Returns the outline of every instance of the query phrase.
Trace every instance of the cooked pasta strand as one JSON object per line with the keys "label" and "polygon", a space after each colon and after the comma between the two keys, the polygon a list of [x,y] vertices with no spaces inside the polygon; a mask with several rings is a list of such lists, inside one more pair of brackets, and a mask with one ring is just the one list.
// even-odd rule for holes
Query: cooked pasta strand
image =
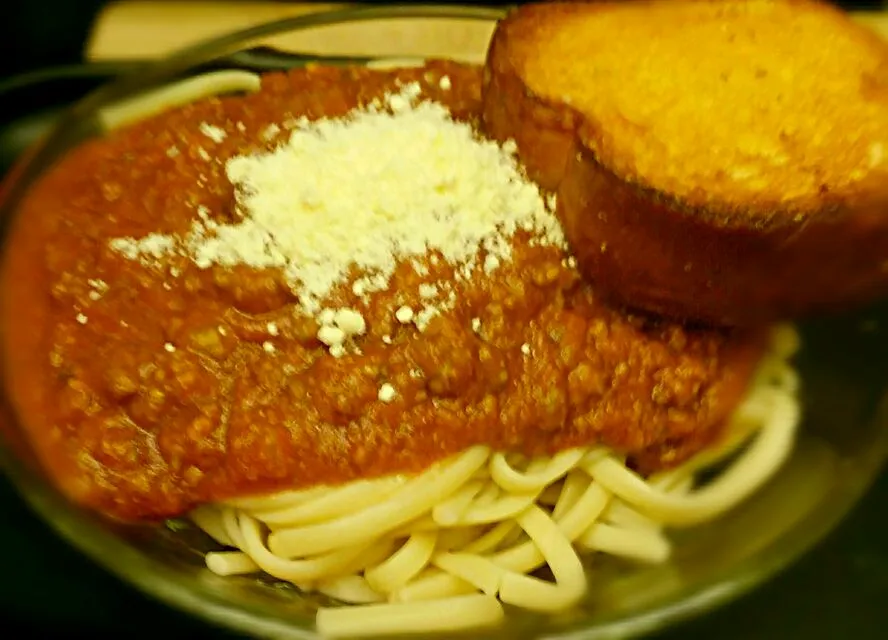
{"label": "cooked pasta strand", "polygon": [[[548,457],[525,458],[474,447],[410,479],[395,477],[352,483],[336,488],[316,488],[201,507],[192,513],[193,521],[226,547],[239,550],[208,553],[207,567],[223,576],[261,571],[358,606],[319,610],[317,622],[322,635],[389,635],[414,632],[453,631],[497,623],[503,615],[499,601],[535,611],[559,611],[574,605],[586,591],[587,583],[578,551],[603,553],[637,562],[659,563],[668,559],[672,549],[664,530],[667,526],[685,526],[711,519],[740,502],[770,478],[789,453],[800,417],[795,391],[797,380],[791,367],[781,368],[778,353],[790,353],[792,345],[778,345],[765,362],[744,402],[732,417],[728,435],[712,449],[702,452],[678,468],[645,479],[627,467],[624,458],[601,448],[576,448]],[[693,484],[697,471],[724,460],[732,461],[716,479],[697,489]],[[548,583],[530,574],[547,565],[556,580]]]}

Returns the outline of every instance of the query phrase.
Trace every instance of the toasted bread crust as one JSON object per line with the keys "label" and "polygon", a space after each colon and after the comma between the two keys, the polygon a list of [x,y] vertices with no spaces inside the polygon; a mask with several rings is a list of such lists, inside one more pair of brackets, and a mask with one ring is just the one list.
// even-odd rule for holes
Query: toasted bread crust
{"label": "toasted bread crust", "polygon": [[888,223],[885,219],[888,199],[841,207],[804,221],[761,229],[751,225],[743,228],[716,225],[659,193],[624,182],[584,151],[569,162],[558,192],[558,211],[583,271],[620,303],[671,317],[724,325],[745,325],[833,310],[888,292]]}
{"label": "toasted bread crust", "polygon": [[[876,70],[851,68],[858,92],[847,100],[862,103],[851,110],[862,126],[850,132],[828,131],[821,147],[835,146],[836,162],[812,172],[824,178],[807,191],[799,188],[798,173],[787,168],[784,193],[778,176],[758,191],[728,181],[716,187],[705,181],[693,185],[696,174],[684,175],[686,182],[676,187],[675,172],[665,177],[626,153],[616,160],[613,151],[644,147],[647,131],[629,129],[577,108],[579,88],[554,98],[541,88],[538,68],[529,82],[529,61],[547,47],[541,45],[558,30],[614,8],[610,3],[552,3],[524,6],[500,24],[490,45],[485,78],[484,122],[489,135],[501,140],[514,139],[529,175],[543,187],[558,194],[558,211],[582,269],[602,290],[624,304],[670,316],[719,324],[747,324],[836,308],[888,292],[888,82],[888,45],[850,22],[837,10],[806,0],[787,0],[777,3],[794,11],[814,11],[821,29],[826,15],[827,35],[834,29],[846,41],[859,42],[866,66],[876,60]],[[552,59],[553,74],[565,63]],[[852,172],[849,158],[863,165]],[[623,39],[633,32],[630,25],[620,34]],[[707,0],[686,0],[705,6]],[[700,109],[699,119],[710,114]]]}

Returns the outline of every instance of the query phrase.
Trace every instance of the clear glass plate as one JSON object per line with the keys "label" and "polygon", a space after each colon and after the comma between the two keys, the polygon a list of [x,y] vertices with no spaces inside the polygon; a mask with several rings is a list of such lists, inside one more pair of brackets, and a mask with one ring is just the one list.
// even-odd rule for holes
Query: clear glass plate
{"label": "clear glass plate", "polygon": [[[831,530],[860,498],[880,470],[888,452],[885,393],[888,388],[888,303],[855,313],[802,324],[803,349],[797,361],[802,375],[805,418],[799,443],[787,465],[757,496],[716,522],[676,534],[674,558],[663,566],[627,569],[626,564],[594,560],[595,575],[588,597],[576,611],[555,618],[510,611],[504,627],[470,636],[474,638],[617,638],[640,634],[702,612],[739,596],[791,562]],[[113,573],[149,595],[206,620],[253,636],[283,638],[315,638],[313,608],[318,600],[269,581],[252,578],[219,578],[205,569],[201,552],[212,544],[195,531],[174,526],[123,526],[110,523],[70,505],[47,483],[4,395],[0,400],[0,464],[31,507],[66,540]],[[139,73],[103,88],[70,110],[52,134],[17,167],[0,192],[3,248],[7,246],[8,223],[24,190],[68,148],[89,136],[101,135],[109,110],[134,96],[207,68],[278,68],[306,62],[305,56],[231,55],[259,42],[338,24],[340,28],[396,20],[401,33],[429,28],[431,20],[444,21],[452,28],[481,20],[489,27],[500,12],[492,10],[436,7],[358,9],[294,18],[254,28],[197,46],[160,62],[147,64]],[[425,36],[395,42],[389,55],[421,56],[429,52],[414,49]],[[346,51],[341,53],[355,63],[358,52]],[[478,51],[466,51],[466,58],[477,58]]]}

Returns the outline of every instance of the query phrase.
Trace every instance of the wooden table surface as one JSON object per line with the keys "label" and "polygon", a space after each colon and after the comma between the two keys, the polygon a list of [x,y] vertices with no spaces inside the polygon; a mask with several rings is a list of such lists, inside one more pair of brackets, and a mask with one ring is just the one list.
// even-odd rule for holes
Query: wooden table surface
{"label": "wooden table surface", "polygon": [[[218,2],[143,0],[126,0],[108,6],[98,17],[86,54],[92,60],[127,59],[159,56],[196,42],[269,21],[311,12],[354,6],[349,4],[227,1]],[[261,42],[289,51],[350,55],[409,56],[447,57],[470,61],[482,61],[493,27],[492,23],[464,20],[425,20],[420,23],[401,19],[335,26],[271,38]],[[856,18],[888,37],[888,13],[857,13]]]}

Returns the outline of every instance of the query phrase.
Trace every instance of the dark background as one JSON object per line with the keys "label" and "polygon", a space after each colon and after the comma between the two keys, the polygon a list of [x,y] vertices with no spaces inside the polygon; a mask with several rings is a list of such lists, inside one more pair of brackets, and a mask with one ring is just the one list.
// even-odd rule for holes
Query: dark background
{"label": "dark background", "polygon": [[[690,640],[712,638],[727,640],[803,638],[812,640],[850,638],[857,640],[888,639],[888,477],[884,475],[849,519],[817,549],[772,582],[731,606],[658,636],[658,640]],[[29,513],[0,475],[0,638],[57,637],[204,638],[234,638],[228,635],[146,599],[91,564],[61,542]],[[101,0],[6,0],[0,12],[0,77],[43,66],[79,62],[90,24],[105,2]],[[849,8],[872,9],[879,7],[880,0],[838,3]]]}

